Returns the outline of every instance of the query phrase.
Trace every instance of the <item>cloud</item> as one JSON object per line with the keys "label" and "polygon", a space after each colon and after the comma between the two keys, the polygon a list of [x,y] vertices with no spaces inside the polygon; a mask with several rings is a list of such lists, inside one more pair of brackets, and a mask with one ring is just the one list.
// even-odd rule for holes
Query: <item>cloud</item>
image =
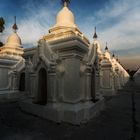
{"label": "cloud", "polygon": [[140,62],[139,64],[140,56],[134,56],[133,58],[129,57],[121,57],[120,61],[122,65],[123,65],[125,69],[135,70],[139,70],[137,69],[140,68]]}
{"label": "cloud", "polygon": [[99,38],[98,39],[101,45],[102,49],[106,48],[105,47],[105,42],[108,42],[108,46],[110,50],[110,52],[114,52],[118,55],[121,60],[122,64],[127,68],[132,69],[137,69],[140,65],[140,37],[140,15],[139,17],[140,9],[140,1],[134,0],[119,0],[115,1],[111,1],[107,4],[100,10],[91,14],[85,18],[80,26],[80,27],[86,35],[92,42],[92,37],[94,29],[94,26],[97,26],[97,33]]}
{"label": "cloud", "polygon": [[54,23],[55,15],[54,5],[52,3],[48,2],[43,6],[42,5],[38,6],[38,9],[35,4],[36,3],[30,2],[25,5],[24,6],[27,12],[25,14],[26,16],[20,21],[19,26],[19,33],[22,39],[22,42],[25,44],[36,44],[39,39],[40,38],[44,35],[48,33],[48,29],[52,26],[52,23]]}
{"label": "cloud", "polygon": [[[121,59],[123,60],[136,60],[134,56],[138,56],[137,59],[136,63],[140,64],[137,60],[140,59],[139,55],[140,51],[139,52],[140,42],[140,15],[139,17],[140,9],[140,1],[136,0],[123,0],[111,1],[111,0],[103,4],[99,10],[89,9],[89,12],[83,14],[82,9],[76,7],[77,12],[72,9],[75,14],[76,23],[79,28],[90,40],[92,43],[92,38],[94,31],[94,26],[97,26],[97,33],[103,50],[105,46],[105,42],[108,42],[108,46],[111,52],[114,51],[118,54],[120,54]],[[23,0],[23,5],[22,9],[24,9],[24,16],[19,19],[18,22],[19,29],[18,33],[22,40],[24,48],[28,44],[32,45],[36,45],[39,38],[48,33],[48,29],[55,24],[55,19],[56,15],[60,8],[60,4],[57,0],[53,0],[49,1],[43,0],[40,4],[39,0],[33,0],[27,1],[27,0]],[[8,36],[11,32],[10,25],[7,25],[10,27],[6,29],[3,39]],[[129,58],[130,55],[132,59]],[[93,7],[94,9],[94,4]],[[26,5],[25,2],[26,1]]]}
{"label": "cloud", "polygon": [[88,35],[93,29],[94,28],[87,25],[89,24],[92,26],[93,26],[93,22],[97,27],[98,33],[100,38],[99,39],[101,43],[102,46],[104,46],[106,41],[109,43],[109,46],[111,50],[125,49],[132,48],[136,48],[140,46],[140,38],[139,40],[140,34],[140,15],[139,17],[140,9],[140,1],[134,0],[133,1],[133,2],[130,0],[119,0],[117,1],[111,2],[102,9],[96,12],[94,17],[91,16],[87,18],[88,22],[83,26],[87,26],[85,33]]}
{"label": "cloud", "polygon": [[[90,40],[92,43],[92,38],[94,30],[94,26],[97,26],[97,30],[99,38],[100,43],[103,49],[105,45],[106,40],[107,41],[111,50],[118,50],[122,49],[135,48],[139,47],[140,41],[139,37],[140,35],[140,22],[140,15],[139,17],[140,9],[140,1],[136,0],[124,0],[110,1],[104,4],[102,8],[100,8],[100,10],[95,11],[92,13],[87,13],[87,16],[83,16],[79,11],[78,15],[75,15],[75,18],[78,17],[78,21],[76,21],[76,22],[80,29]],[[54,25],[55,21],[55,17],[57,13],[60,8],[60,4],[57,3],[56,0],[46,1],[47,0],[42,0],[42,3],[39,3],[38,0],[34,0],[26,1],[28,0],[23,0],[23,8],[25,12],[24,17],[19,20],[18,24],[19,28],[18,32],[22,40],[23,44],[36,44],[36,43],[40,37],[48,33],[48,29]],[[5,36],[9,34],[11,31],[8,27],[6,33],[5,31]],[[90,8],[89,11],[91,10]]]}
{"label": "cloud", "polygon": [[127,69],[133,70],[137,70],[140,66],[140,60],[139,62],[140,58],[140,54],[139,56],[140,52],[140,48],[139,47],[137,48],[130,48],[129,50],[129,48],[125,50],[118,50],[114,51],[116,55],[120,60],[121,64],[123,64],[123,66]]}
{"label": "cloud", "polygon": [[[42,2],[40,6],[37,0],[31,0],[27,2],[26,0],[26,4],[21,8],[23,8],[25,12],[23,17],[17,18],[17,22],[18,28],[19,28],[18,33],[22,41],[23,47],[29,46],[36,45],[38,40],[44,35],[48,33],[48,29],[55,23],[55,17],[57,12],[55,11],[59,8],[56,8],[56,4],[54,4],[55,0],[50,1],[46,2],[45,0],[42,0]],[[2,39],[5,43],[5,39],[12,33],[11,24],[12,23],[8,24],[4,33],[2,37]]]}

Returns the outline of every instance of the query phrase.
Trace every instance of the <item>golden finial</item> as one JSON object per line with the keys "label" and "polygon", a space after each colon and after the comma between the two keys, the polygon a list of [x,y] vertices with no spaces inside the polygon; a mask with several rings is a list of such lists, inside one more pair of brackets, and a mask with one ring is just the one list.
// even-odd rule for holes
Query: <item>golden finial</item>
{"label": "golden finial", "polygon": [[107,52],[108,48],[108,45],[106,41],[106,45],[105,49]]}
{"label": "golden finial", "polygon": [[95,25],[95,30],[93,38],[98,38],[96,31],[96,27]]}
{"label": "golden finial", "polygon": [[64,7],[68,7],[68,5],[70,2],[70,0],[62,0],[62,2],[64,6]]}
{"label": "golden finial", "polygon": [[18,29],[16,22],[16,15],[14,18],[14,25],[12,27],[15,33]]}
{"label": "golden finial", "polygon": [[112,57],[115,58],[115,56],[114,51]]}
{"label": "golden finial", "polygon": [[118,56],[117,54],[116,61],[120,62],[119,61]]}

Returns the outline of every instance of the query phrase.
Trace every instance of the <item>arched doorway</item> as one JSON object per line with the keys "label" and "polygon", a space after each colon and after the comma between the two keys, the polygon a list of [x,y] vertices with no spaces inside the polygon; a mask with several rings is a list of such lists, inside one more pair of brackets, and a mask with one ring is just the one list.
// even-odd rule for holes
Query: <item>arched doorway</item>
{"label": "arched doorway", "polygon": [[20,74],[19,89],[21,91],[25,91],[25,73],[24,72]]}
{"label": "arched doorway", "polygon": [[38,77],[39,75],[38,82],[38,104],[44,105],[47,104],[47,73],[45,69],[43,68],[40,69],[38,75],[39,73]]}
{"label": "arched doorway", "polygon": [[96,90],[96,85],[95,82],[96,82],[95,78],[96,80],[95,71],[93,68],[91,75],[91,93],[92,101],[95,102]]}

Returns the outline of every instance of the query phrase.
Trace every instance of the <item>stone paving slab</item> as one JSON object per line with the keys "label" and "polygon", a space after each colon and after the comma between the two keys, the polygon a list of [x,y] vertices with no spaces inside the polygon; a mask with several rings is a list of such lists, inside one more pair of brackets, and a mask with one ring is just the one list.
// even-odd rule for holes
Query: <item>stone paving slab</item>
{"label": "stone paving slab", "polygon": [[[57,124],[56,123],[27,114],[21,111],[18,105],[18,102],[2,103],[0,103],[0,140],[92,140],[90,139],[97,140],[130,140],[131,135],[133,130],[132,128],[133,124],[132,117],[132,105],[131,94],[133,90],[135,93],[135,89],[134,89],[130,91],[128,87],[125,88],[129,91],[125,92],[126,91],[119,91],[119,94],[115,96],[111,99],[107,99],[106,104],[106,108],[105,110],[101,112],[100,116],[97,117],[91,120],[87,123],[80,126],[76,126],[70,125],[65,123]],[[140,93],[136,92],[135,95],[136,118],[136,119],[138,123],[137,126],[137,130],[136,139],[134,140],[140,140]]]}

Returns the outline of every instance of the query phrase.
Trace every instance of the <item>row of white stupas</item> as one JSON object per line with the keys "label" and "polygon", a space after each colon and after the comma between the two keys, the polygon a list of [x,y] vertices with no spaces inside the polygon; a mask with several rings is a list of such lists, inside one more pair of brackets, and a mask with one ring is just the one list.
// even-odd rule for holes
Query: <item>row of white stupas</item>
{"label": "row of white stupas", "polygon": [[101,92],[106,96],[115,94],[117,91],[118,90],[123,88],[124,86],[128,81],[130,77],[128,73],[120,63],[118,59],[119,58],[115,58],[115,54],[111,55],[108,48],[107,43],[106,44],[105,51],[104,53],[101,49],[100,43],[97,40],[96,27],[95,30],[94,39],[93,43],[97,45],[97,50],[99,61],[100,80],[100,84]]}
{"label": "row of white stupas", "polygon": [[[93,38],[93,43],[90,44],[88,40],[78,28],[75,22],[73,14],[68,7],[68,0],[63,0],[64,5],[62,9],[58,13],[56,19],[56,24],[51,28],[49,30],[48,34],[42,37],[38,42],[38,46],[30,48],[24,49],[21,46],[21,41],[20,37],[16,34],[17,28],[16,21],[13,27],[14,31],[12,35],[10,35],[7,41],[4,46],[0,47],[0,97],[7,98],[12,97],[12,96],[16,97],[21,94],[20,90],[25,92],[28,99],[21,103],[21,108],[27,112],[52,120],[56,122],[60,122],[65,121],[74,124],[79,124],[87,121],[97,114],[101,110],[103,109],[104,104],[104,100],[103,95],[107,96],[111,96],[116,94],[117,90],[121,89],[125,85],[129,78],[129,76],[127,72],[115,58],[111,56],[106,45],[105,53],[101,51],[100,43],[97,41],[97,37],[96,30]],[[44,105],[45,106],[40,106],[36,104]]]}
{"label": "row of white stupas", "polygon": [[[129,77],[128,73],[126,71],[121,65],[118,60],[115,57],[113,53],[112,58],[110,53],[106,44],[105,52],[102,52],[100,45],[101,44],[97,41],[97,37],[96,30],[95,28],[95,33],[93,39],[94,39],[93,42],[96,46],[97,44],[97,50],[99,61],[100,69],[99,67],[100,73],[100,85],[101,89],[105,90],[109,90],[114,91],[117,89],[121,89],[125,84],[128,81]],[[13,68],[17,68],[19,64],[20,66],[21,61],[24,62],[24,60],[22,56],[24,52],[22,47],[21,40],[17,33],[16,34],[17,27],[16,22],[13,26],[13,28],[14,32],[8,37],[7,41],[4,46],[0,47],[0,57],[2,60],[2,62],[0,64],[4,64],[3,63],[9,66],[10,66],[10,64],[14,66],[13,67]],[[66,26],[67,28],[71,28],[75,29],[74,33],[75,33],[83,39],[84,41],[88,43],[89,42],[83,34],[78,30],[76,25],[74,19],[73,13],[69,10],[67,6],[63,6],[65,7],[58,13],[56,20],[56,23],[54,27],[49,30],[50,33],[55,32],[53,31],[60,33],[59,37],[59,39],[61,35],[61,31],[65,29],[56,30],[61,26]],[[107,70],[111,71],[110,72],[110,76],[112,77],[110,80],[106,78],[108,77]],[[43,38],[47,39],[48,42],[51,37],[51,35],[47,35],[49,36],[44,36]],[[1,82],[0,83],[3,83],[4,85],[3,79],[4,78],[0,78]],[[20,63],[16,64],[16,61],[19,61],[20,59]],[[56,37],[52,39],[58,40],[57,39],[57,37]],[[110,69],[106,69],[106,67],[110,67]],[[119,77],[118,78],[118,80],[117,80],[115,76]],[[19,71],[23,68],[22,67],[18,69],[20,70]],[[2,89],[6,89],[6,88],[0,88]],[[3,72],[0,73],[3,75]],[[2,87],[2,84],[0,84],[1,87]],[[15,61],[15,65],[13,65],[14,64]]]}

